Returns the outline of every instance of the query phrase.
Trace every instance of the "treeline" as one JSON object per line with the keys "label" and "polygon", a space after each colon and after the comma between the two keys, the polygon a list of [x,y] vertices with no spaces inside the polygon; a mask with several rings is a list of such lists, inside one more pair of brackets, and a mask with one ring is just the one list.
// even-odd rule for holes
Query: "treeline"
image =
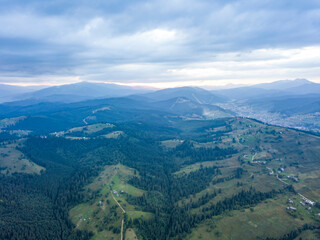
{"label": "treeline", "polygon": [[[0,239],[10,239],[14,240],[25,239],[89,239],[92,235],[86,231],[78,232],[73,231],[73,224],[69,221],[67,204],[63,201],[60,194],[56,195],[56,199],[49,198],[52,194],[49,189],[50,185],[49,184],[45,192],[41,186],[47,182],[47,179],[40,176],[18,175],[10,177],[1,176],[0,179],[1,184],[0,187],[0,213],[1,218],[0,225]],[[68,197],[72,196],[75,200],[76,194],[67,195],[68,191],[60,192]],[[50,186],[54,188],[56,186]]]}
{"label": "treeline", "polygon": [[[75,231],[74,226],[69,218],[69,209],[83,200],[82,188],[88,183],[90,179],[98,174],[104,165],[109,164],[113,164],[119,160],[113,157],[118,156],[115,142],[111,140],[107,141],[74,141],[61,138],[50,137],[46,139],[36,137],[32,137],[26,141],[24,147],[20,149],[28,158],[47,169],[40,175],[15,174],[9,177],[1,176],[0,195],[0,211],[1,215],[0,228],[0,239],[89,239],[93,234],[85,231]],[[98,152],[101,154],[94,154]]]}
{"label": "treeline", "polygon": [[189,159],[185,161],[185,164],[193,164],[193,163],[209,161],[221,160],[229,157],[238,152],[237,151],[237,150],[231,147],[232,148],[220,148],[217,146],[213,148],[203,148],[205,147],[196,148],[194,147],[192,142],[188,141],[185,141],[184,143],[172,150],[176,157],[185,158]]}
{"label": "treeline", "polygon": [[[312,230],[320,230],[320,225],[318,224],[306,224],[301,227],[291,231],[291,232],[288,233],[279,238],[271,238],[269,237],[264,240],[289,240],[296,239],[303,231]],[[318,232],[318,237],[320,237],[320,232]]]}
{"label": "treeline", "polygon": [[[159,140],[169,135],[177,134],[178,130],[165,126],[154,127],[152,131],[152,125],[132,124],[122,124],[118,127],[125,131],[126,135],[117,139],[71,140],[53,137],[45,138],[33,137],[27,140],[24,147],[20,148],[24,155],[32,161],[46,168],[42,175],[27,175],[17,174],[11,177],[1,177],[0,194],[0,239],[56,239],[85,240],[90,238],[92,234],[85,231],[75,231],[75,226],[70,222],[68,213],[70,209],[84,199],[82,192],[83,187],[101,171],[105,165],[121,163],[136,170],[139,174],[128,182],[141,189],[147,190],[145,194],[140,197],[127,196],[127,201],[138,209],[154,213],[154,218],[147,220],[140,219],[130,220],[126,222],[127,227],[135,227],[138,233],[144,239],[166,240],[170,238],[181,239],[197,224],[204,220],[229,210],[252,206],[268,198],[274,197],[278,192],[261,193],[252,188],[247,191],[242,191],[215,204],[210,204],[210,200],[219,195],[219,191],[203,195],[195,201],[187,202],[186,198],[201,192],[216,181],[229,181],[228,177],[213,181],[213,177],[221,174],[220,169],[216,167],[203,167],[188,174],[178,175],[173,174],[185,164],[223,159],[237,152],[232,148],[196,148],[188,141],[170,151],[166,151],[159,145]],[[244,171],[238,167],[231,178],[240,178]],[[104,218],[104,226],[108,225],[111,217]],[[197,214],[192,213],[192,209],[201,209]],[[186,201],[186,204],[178,205],[178,201]],[[118,233],[119,229],[115,227],[112,231]]]}
{"label": "treeline", "polygon": [[232,196],[209,206],[204,207],[200,209],[200,213],[196,214],[192,214],[190,211],[190,205],[186,205],[183,207],[176,207],[172,212],[170,218],[170,222],[168,231],[168,235],[173,238],[178,239],[183,239],[187,233],[190,233],[192,228],[206,219],[210,219],[214,216],[220,215],[226,211],[250,207],[255,205],[269,198],[273,198],[277,194],[281,193],[281,191],[273,191],[265,193],[259,192],[254,189],[255,188],[251,188],[247,191],[243,190],[239,193]]}
{"label": "treeline", "polygon": [[[171,209],[168,206],[172,207],[177,201],[181,199],[197,193],[205,189],[209,185],[212,178],[214,176],[217,174],[219,169],[216,167],[212,167],[208,168],[201,168],[198,170],[178,177],[174,176],[169,177],[168,186],[161,189],[167,189],[163,192],[155,191],[152,189],[152,185],[157,183],[149,178],[143,177],[134,177],[128,182],[137,187],[148,191],[140,197],[134,197],[130,195],[127,196],[127,201],[131,204],[141,207],[141,210],[155,213],[160,210],[162,211]],[[206,198],[216,196],[205,194],[202,201],[206,201]],[[167,190],[169,192],[166,194]],[[167,203],[170,202],[170,205]],[[149,183],[149,185],[145,184]]]}
{"label": "treeline", "polygon": [[200,168],[199,170],[191,172],[178,177],[173,177],[171,182],[170,185],[170,196],[172,201],[175,202],[190,195],[195,194],[205,189],[206,189],[213,177],[214,176],[218,174],[219,172],[217,167],[207,167],[203,168]]}
{"label": "treeline", "polygon": [[[5,204],[6,208],[12,210],[13,215],[1,216],[3,220],[1,227],[0,239],[88,239],[91,233],[74,231],[74,225],[70,222],[68,214],[69,209],[83,200],[82,188],[95,176],[100,172],[103,166],[120,162],[125,165],[135,168],[144,180],[139,185],[145,184],[148,193],[141,199],[135,199],[137,205],[156,214],[155,220],[163,224],[159,231],[166,232],[168,213],[172,205],[169,198],[171,171],[177,170],[178,166],[162,149],[156,141],[149,141],[143,138],[139,139],[124,137],[116,140],[110,139],[79,140],[75,141],[62,138],[50,137],[43,139],[36,136],[27,140],[24,147],[19,149],[28,158],[46,169],[41,176],[17,175],[5,180],[12,179],[13,189],[17,189],[19,184],[23,185],[24,194],[31,197],[33,190],[45,200],[36,200],[30,199],[23,204],[20,195],[11,190],[7,195],[0,191],[0,198]],[[34,225],[19,221],[24,216],[28,216],[32,219],[39,214],[31,215],[30,205],[39,205],[44,218],[53,220],[43,221],[39,218],[33,221],[39,223]],[[19,212],[15,211],[17,205],[9,206],[10,197],[14,197],[16,202],[21,208]],[[9,183],[3,182],[3,189],[10,189]],[[150,236],[155,230],[150,228],[146,235]],[[11,221],[16,225],[10,225]],[[140,229],[145,229],[142,225]]]}
{"label": "treeline", "polygon": [[217,196],[217,192],[215,190],[214,192],[209,194],[209,193],[204,194],[203,196],[199,197],[197,201],[193,201],[191,197],[190,202],[184,204],[185,206],[186,204],[187,208],[192,208],[190,209],[198,208],[206,204],[215,197]]}

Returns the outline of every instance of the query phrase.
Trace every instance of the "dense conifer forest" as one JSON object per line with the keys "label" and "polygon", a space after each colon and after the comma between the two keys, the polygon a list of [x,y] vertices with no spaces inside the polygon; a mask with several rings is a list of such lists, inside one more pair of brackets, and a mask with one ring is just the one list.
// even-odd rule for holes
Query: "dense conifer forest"
{"label": "dense conifer forest", "polygon": [[[190,123],[188,133],[182,128],[165,126],[155,127],[150,124],[125,123],[117,124],[112,130],[106,129],[92,134],[77,132],[71,135],[74,139],[52,135],[42,136],[31,136],[15,147],[29,160],[46,169],[39,174],[14,173],[0,176],[0,210],[1,214],[0,229],[0,239],[89,239],[101,232],[108,231],[116,236],[126,229],[134,229],[139,239],[187,239],[202,224],[218,216],[224,216],[233,211],[243,211],[254,208],[267,201],[298,194],[291,182],[284,186],[275,177],[269,176],[274,187],[265,187],[262,182],[255,181],[265,173],[264,162],[273,161],[266,158],[257,162],[248,159],[252,151],[261,150],[258,145],[251,145],[250,150],[243,142],[249,141],[233,134],[236,127],[245,131],[253,131],[248,126],[255,125],[261,127],[260,134],[270,138],[271,143],[277,140],[277,131],[267,132],[269,127],[253,121],[226,119],[223,123],[219,120],[208,125],[206,122],[190,132],[199,122]],[[131,177],[126,178],[125,184],[140,191],[140,195],[123,191],[119,200],[124,207],[132,205],[137,212],[148,213],[151,217],[134,217],[126,213],[121,213],[111,197],[117,197],[119,189],[113,188],[113,183],[102,185],[111,189],[111,193],[105,193],[105,199],[101,192],[89,190],[87,186],[101,180],[100,176],[106,166],[124,166],[129,169],[133,169]],[[111,207],[102,216],[100,207],[90,218],[101,216],[101,223],[96,224],[96,231],[86,227],[80,227],[70,216],[70,211],[84,203],[94,203],[100,199],[100,204],[106,204]],[[315,231],[318,227],[318,220],[314,218],[302,226],[295,228],[279,237],[265,239],[290,239],[307,229]],[[126,134],[111,138],[100,137],[116,130]],[[210,130],[216,127],[225,127],[217,136]],[[123,231],[120,225],[113,224],[122,218],[124,222]],[[16,140],[6,140],[3,145],[14,143]],[[230,189],[225,188],[225,184],[236,184]],[[211,138],[209,142],[202,139]],[[230,161],[230,166],[225,164]]]}

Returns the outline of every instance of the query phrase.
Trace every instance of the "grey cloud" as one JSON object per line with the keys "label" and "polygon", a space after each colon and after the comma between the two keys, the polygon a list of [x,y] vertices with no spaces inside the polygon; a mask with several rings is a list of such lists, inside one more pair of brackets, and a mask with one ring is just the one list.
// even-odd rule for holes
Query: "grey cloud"
{"label": "grey cloud", "polygon": [[[9,73],[17,77],[22,76],[56,75],[77,76],[86,80],[110,80],[128,82],[135,80],[148,81],[170,80],[168,70],[172,68],[181,68],[202,62],[221,61],[221,54],[238,53],[238,57],[234,61],[248,61],[248,58],[243,58],[248,52],[264,48],[277,48],[288,49],[320,45],[320,1],[287,1],[257,1],[253,0],[237,1],[212,1],[178,0],[166,1],[162,0],[150,1],[74,1],[32,1],[0,1],[3,7],[0,11],[0,74]],[[282,56],[270,56],[267,54],[259,56],[249,56],[254,59],[282,58]],[[307,65],[304,61],[300,66]]]}

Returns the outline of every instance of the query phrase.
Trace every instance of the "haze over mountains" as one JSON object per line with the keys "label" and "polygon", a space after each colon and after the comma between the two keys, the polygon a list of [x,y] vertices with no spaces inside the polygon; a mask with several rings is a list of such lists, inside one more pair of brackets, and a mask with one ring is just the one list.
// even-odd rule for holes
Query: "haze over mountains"
{"label": "haze over mountains", "polygon": [[103,98],[117,97],[134,94],[141,93],[145,93],[149,91],[144,88],[132,87],[123,86],[115,84],[96,83],[84,82],[81,82],[73,84],[69,84],[44,88],[36,91],[32,91],[31,88],[25,87],[15,87],[8,85],[4,85],[0,86],[0,92],[5,92],[8,87],[13,89],[7,93],[7,99],[1,98],[2,102],[16,100],[22,100],[31,99],[46,102],[74,102],[88,100],[88,99]]}
{"label": "haze over mountains", "polygon": [[198,87],[184,87],[170,88],[161,90],[149,89],[142,87],[134,87],[103,83],[81,82],[73,84],[68,84],[59,86],[47,87],[36,86],[26,87],[0,84],[1,102],[6,102],[18,100],[35,99],[42,101],[59,102],[75,102],[90,99],[101,98],[120,97],[129,95],[146,93],[144,96],[152,99],[163,100],[179,96],[180,97],[184,96],[200,103],[214,103],[229,100],[250,98],[264,94],[281,96],[286,95],[316,94],[320,93],[320,84],[309,81],[305,79],[297,79],[295,80],[283,80],[270,83],[257,84],[255,85],[231,88],[228,86],[224,89],[220,87],[219,90],[213,90],[209,91]]}
{"label": "haze over mountains", "polygon": [[[85,82],[45,88],[38,90],[27,88],[1,85],[1,101],[11,101],[0,105],[0,115],[16,117],[27,114],[35,115],[45,112],[57,112],[65,109],[93,111],[97,108],[109,107],[118,113],[124,109],[131,112],[143,110],[164,112],[178,114],[185,119],[212,119],[233,116],[240,116],[254,118],[267,123],[319,132],[320,126],[320,84],[303,79],[297,79],[292,81],[287,80],[230,89],[208,90],[197,87],[182,87],[154,90],[138,87],[121,86],[115,84],[93,83]],[[114,111],[114,117],[118,116]],[[98,119],[97,115],[92,117]]]}
{"label": "haze over mountains", "polygon": [[255,85],[237,88],[217,90],[218,91],[212,91],[213,93],[220,94],[226,96],[232,100],[236,100],[252,98],[257,98],[269,96],[278,96],[276,97],[290,95],[313,94],[320,94],[320,84],[309,81],[305,79],[297,79],[295,80],[283,80],[270,83],[259,84]]}
{"label": "haze over mountains", "polygon": [[34,86],[30,87],[16,86],[12,85],[0,84],[0,103],[4,102],[13,101],[17,100],[18,97],[27,93],[30,93],[39,90],[41,87]]}

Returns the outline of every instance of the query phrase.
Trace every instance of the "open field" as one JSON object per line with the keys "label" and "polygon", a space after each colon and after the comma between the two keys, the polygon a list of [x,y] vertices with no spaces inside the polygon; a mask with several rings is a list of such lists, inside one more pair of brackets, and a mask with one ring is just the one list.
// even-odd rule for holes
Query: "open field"
{"label": "open field", "polygon": [[[182,123],[180,127],[181,136],[167,140],[157,142],[164,154],[172,154],[171,160],[180,167],[171,175],[175,180],[185,179],[189,176],[198,177],[198,173],[205,169],[218,169],[219,171],[210,177],[206,185],[191,194],[184,195],[173,204],[178,207],[192,206],[188,211],[191,216],[201,216],[212,207],[245,191],[249,192],[254,190],[260,193],[279,192],[275,196],[252,205],[241,204],[232,210],[226,210],[193,226],[190,234],[184,235],[184,239],[253,239],[271,237],[279,237],[301,227],[307,223],[314,223],[318,221],[316,215],[320,210],[316,207],[302,206],[300,202],[305,202],[298,193],[302,194],[313,201],[320,201],[319,179],[320,165],[319,152],[320,138],[315,136],[293,130],[264,125],[255,121],[246,119],[227,119],[222,123],[218,121],[213,123],[203,122],[196,122]],[[145,196],[148,192],[128,183],[133,177],[142,178],[137,170],[120,164],[106,166],[103,171],[84,188],[86,199],[83,203],[70,210],[71,220],[76,224],[78,229],[84,229],[94,233],[94,239],[106,239],[119,238],[122,219],[125,212],[128,221],[137,219],[150,220],[154,219],[154,213],[141,211],[142,206],[129,204],[128,196],[137,197]],[[201,154],[206,153],[206,149],[216,151],[231,148],[236,150],[232,153],[223,158],[205,157],[205,161],[191,162],[192,158],[187,155],[175,155],[175,151],[186,148]],[[135,239],[135,231],[140,234],[139,229],[135,227],[132,231],[126,230],[125,239]],[[317,233],[313,231],[305,231],[300,236],[312,238]],[[284,189],[290,184],[298,194]],[[286,210],[288,206],[294,207],[296,210]],[[189,136],[188,141],[184,140],[185,133]],[[178,186],[177,190],[189,192]],[[289,198],[293,201],[292,205],[288,205]]]}
{"label": "open field", "polygon": [[320,237],[320,231],[318,230],[306,230],[308,231],[303,231],[300,235],[295,238],[294,240],[298,240],[302,239],[309,240],[318,240]]}
{"label": "open field", "polygon": [[[306,209],[298,209],[298,212],[293,217],[286,209],[288,198],[287,196],[280,196],[273,199],[267,200],[253,207],[246,209],[227,212],[223,215],[215,217],[201,224],[195,229],[192,232],[186,239],[254,239],[270,237],[279,237],[303,225],[303,224],[312,222],[312,216]],[[295,206],[299,206],[296,203]]]}
{"label": "open field", "polygon": [[161,145],[169,149],[174,148],[175,148],[183,143],[184,141],[180,139],[171,139],[173,140],[169,140],[161,141]]}
{"label": "open field", "polygon": [[32,162],[23,155],[24,154],[15,148],[20,144],[18,143],[23,144],[23,140],[19,140],[14,143],[4,143],[4,145],[0,146],[0,165],[1,173],[7,175],[11,175],[14,173],[41,174],[41,171],[45,171],[45,168],[38,165],[33,162]]}
{"label": "open field", "polygon": [[106,123],[98,123],[96,124],[86,125],[84,126],[72,128],[68,130],[59,132],[52,133],[52,135],[54,135],[58,137],[62,137],[62,136],[73,139],[81,139],[84,137],[88,138],[93,136],[95,134],[99,134],[97,133],[102,132],[105,130],[111,129],[116,126],[112,125],[114,124]]}
{"label": "open field", "polygon": [[188,165],[180,169],[179,171],[175,172],[176,175],[183,174],[188,174],[195,171],[199,170],[200,168],[207,167],[217,166],[221,166],[221,163],[217,161],[210,161],[206,162],[197,163],[189,165]]}
{"label": "open field", "polygon": [[98,123],[100,124],[95,124],[79,127],[70,129],[67,131],[65,132],[68,133],[81,132],[81,131],[85,134],[90,134],[101,131],[102,130],[106,128],[110,128],[114,127],[114,125],[107,123],[108,124],[102,123]]}
{"label": "open field", "polygon": [[[243,119],[234,119],[229,122],[232,132],[226,132],[224,135],[234,139],[234,145],[242,155],[241,156],[242,161],[251,164],[264,166],[273,170],[274,174],[278,172],[280,167],[285,170],[281,173],[286,179],[288,175],[297,177],[300,181],[296,182],[288,179],[286,180],[298,190],[304,193],[315,200],[320,200],[319,189],[316,183],[320,181],[320,139],[319,137],[294,130],[271,126],[267,126],[251,120]],[[224,143],[217,143],[222,147]]]}
{"label": "open field", "polygon": [[132,228],[128,228],[125,233],[125,240],[136,240],[138,239],[133,229]]}
{"label": "open field", "polygon": [[[104,171],[101,172],[90,184],[86,186],[84,190],[87,197],[86,201],[70,210],[70,217],[74,224],[80,229],[85,229],[94,233],[93,239],[115,239],[120,238],[120,229],[124,210],[130,220],[138,218],[149,219],[153,217],[153,214],[136,210],[135,206],[131,205],[126,201],[126,197],[128,194],[132,196],[141,196],[145,192],[127,183],[128,180],[133,176],[140,176],[137,172],[132,169],[119,164],[115,165],[106,166]],[[137,239],[133,229],[131,229],[128,233],[129,238],[125,239]]]}
{"label": "open field", "polygon": [[[218,125],[214,128],[204,128],[206,134],[211,133],[223,132],[220,138],[215,138],[213,133],[213,142],[196,142],[204,137],[198,132],[193,141],[194,147],[203,148],[228,147],[232,146],[239,151],[231,158],[220,161],[206,161],[184,166],[175,175],[188,174],[197,171],[201,168],[216,166],[220,168],[222,175],[215,176],[205,190],[179,201],[178,205],[182,206],[187,203],[195,202],[207,194],[219,191],[221,193],[200,207],[190,210],[194,214],[201,213],[202,209],[231,197],[242,190],[252,187],[261,192],[268,192],[272,190],[278,190],[288,185],[292,185],[297,192],[316,202],[320,201],[319,187],[320,177],[320,138],[315,136],[289,129],[285,129],[273,126],[267,126],[251,120],[243,119],[234,119],[229,121],[230,127],[222,127]],[[279,237],[308,223],[313,223],[320,220],[315,216],[320,210],[313,207],[309,210],[301,205],[300,201],[305,202],[298,194],[286,193],[275,198],[266,200],[256,206],[239,210],[234,210],[208,220],[198,225],[186,239],[253,239],[271,237]],[[317,239],[314,231],[306,231],[301,234],[302,239]],[[296,211],[287,212],[288,198],[292,198]],[[240,178],[234,177],[236,168],[241,168],[243,172]],[[227,178],[221,182],[215,182],[220,178]],[[287,185],[277,179],[277,174]]]}
{"label": "open field", "polygon": [[119,138],[119,137],[124,135],[124,132],[122,131],[115,131],[104,135],[101,135],[105,138],[111,138],[115,139]]}

